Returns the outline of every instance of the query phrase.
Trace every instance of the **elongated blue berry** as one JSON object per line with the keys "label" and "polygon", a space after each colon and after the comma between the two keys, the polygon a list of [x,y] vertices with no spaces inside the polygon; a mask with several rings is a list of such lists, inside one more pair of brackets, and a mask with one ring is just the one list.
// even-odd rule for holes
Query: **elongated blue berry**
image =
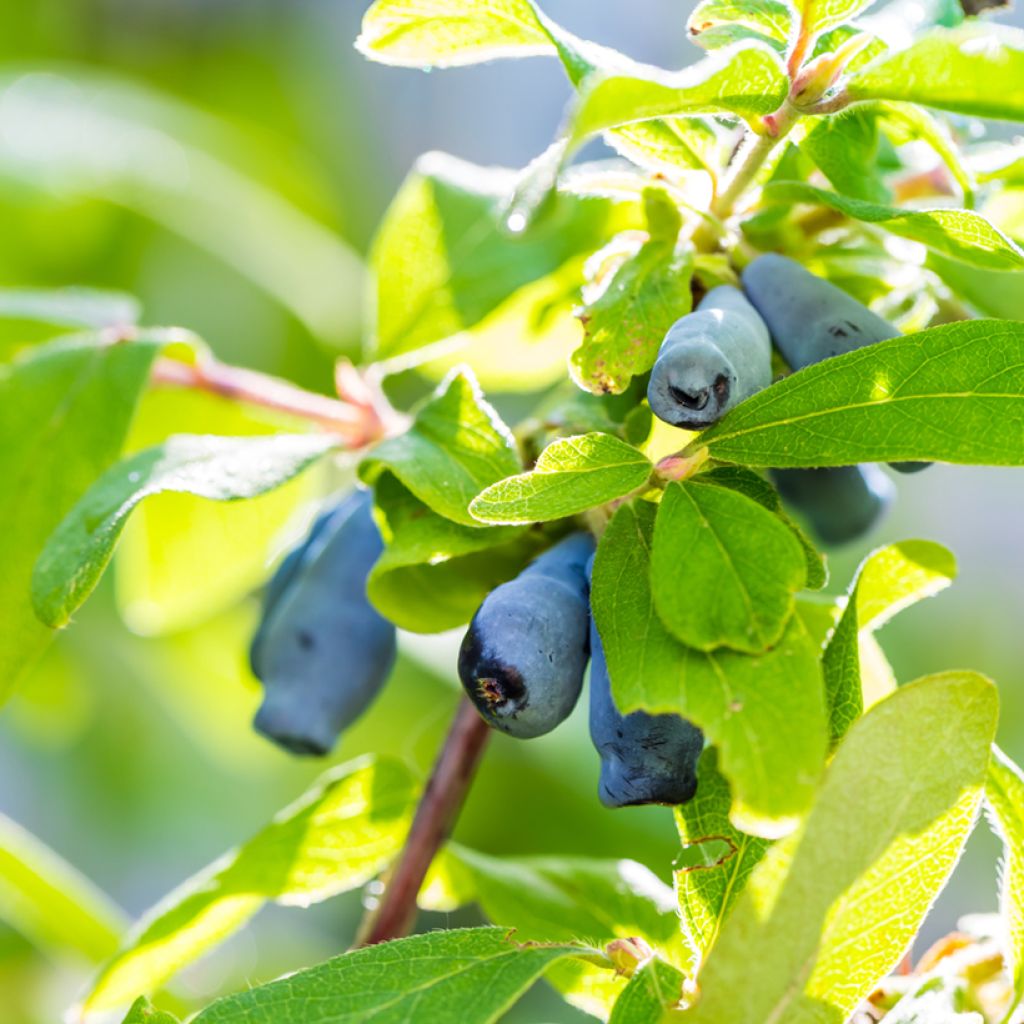
{"label": "elongated blue berry", "polygon": [[578,532],[567,537],[540,556],[517,577],[491,591],[474,616],[461,646],[457,672],[468,695],[488,724],[518,738],[533,738],[551,731],[571,713],[579,697],[588,655],[589,589],[585,566],[595,547],[591,535]]}
{"label": "elongated blue berry", "polygon": [[[811,273],[794,260],[778,254],[770,253],[758,257],[743,271],[742,284],[747,296],[767,325],[776,347],[794,370],[873,344],[899,336],[898,329],[837,286]],[[928,462],[892,462],[893,468],[906,473],[916,472],[927,467]]]}
{"label": "elongated blue berry", "polygon": [[878,521],[893,502],[895,490],[892,481],[874,464],[810,469],[774,469],[770,474],[782,497],[804,514],[815,534],[824,542],[839,544],[855,540],[868,532]]}
{"label": "elongated blue berry", "polygon": [[652,715],[640,710],[624,715],[618,710],[611,693],[609,674],[599,634],[593,621],[591,625],[590,722],[591,739],[600,756],[599,798],[605,806],[614,807],[648,804],[676,805],[688,802],[695,795],[697,784],[697,763],[704,745],[703,735],[699,729],[679,716],[671,714]]}
{"label": "elongated blue berry", "polygon": [[293,753],[324,755],[334,746],[341,731],[358,718],[374,699],[390,673],[396,654],[396,629],[371,606],[366,595],[366,579],[383,546],[372,516],[370,492],[358,491],[319,518],[306,541],[284,561],[270,585],[262,622],[252,644],[251,663],[266,692],[253,724],[257,730]]}
{"label": "elongated blue berry", "polygon": [[716,422],[731,408],[771,383],[771,345],[768,331],[759,315],[738,289],[721,285],[709,292],[694,311],[676,322],[666,334],[651,374],[648,390],[648,399],[652,412],[662,420],[675,426],[696,430],[704,429]]}

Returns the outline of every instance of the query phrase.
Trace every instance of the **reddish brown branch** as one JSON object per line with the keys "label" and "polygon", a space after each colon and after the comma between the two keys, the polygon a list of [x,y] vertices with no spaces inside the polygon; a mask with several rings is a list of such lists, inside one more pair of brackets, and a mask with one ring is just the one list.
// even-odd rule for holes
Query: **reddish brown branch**
{"label": "reddish brown branch", "polygon": [[373,404],[357,405],[310,392],[277,378],[254,371],[221,363],[208,358],[190,364],[162,357],[156,362],[152,376],[152,383],[203,390],[230,399],[249,403],[272,409],[304,419],[341,435],[350,448],[361,447],[383,436],[386,429],[379,408]]}
{"label": "reddish brown branch", "polygon": [[463,697],[420,801],[403,850],[386,881],[385,889],[376,906],[363,920],[356,941],[356,946],[367,946],[408,935],[414,926],[417,912],[417,896],[432,861],[454,826],[484,750],[490,729],[469,701]]}

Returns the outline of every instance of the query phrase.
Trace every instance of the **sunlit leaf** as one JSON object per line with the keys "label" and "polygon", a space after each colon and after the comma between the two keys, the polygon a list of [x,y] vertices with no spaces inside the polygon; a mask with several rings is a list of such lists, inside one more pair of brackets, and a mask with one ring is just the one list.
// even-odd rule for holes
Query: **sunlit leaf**
{"label": "sunlit leaf", "polygon": [[902,209],[841,195],[800,182],[777,181],[765,186],[764,198],[771,202],[790,204],[795,203],[822,204],[856,220],[879,226],[893,234],[915,241],[958,260],[994,270],[1024,269],[1024,253],[1015,243],[983,216],[972,211],[944,207],[933,209]]}
{"label": "sunlit leaf", "polygon": [[644,485],[653,470],[651,464],[642,452],[611,434],[592,433],[557,440],[543,450],[531,471],[499,481],[482,491],[471,503],[470,512],[479,522],[505,524],[552,520],[576,514],[629,493]]}
{"label": "sunlit leaf", "polygon": [[707,654],[684,646],[665,629],[655,610],[650,587],[651,542],[656,506],[639,499],[618,509],[601,538],[593,570],[591,605],[605,651],[615,701],[623,712],[641,709],[655,713],[677,713],[701,727],[711,745],[718,747],[718,765],[733,787],[732,822],[740,829],[770,838],[790,831],[811,800],[826,751],[826,726],[823,688],[816,646],[799,616],[793,616],[780,641],[764,655],[754,656],[722,650]]}
{"label": "sunlit leaf", "polygon": [[1024,32],[1007,26],[972,22],[953,29],[936,28],[905,49],[889,52],[851,75],[845,85],[846,93],[855,100],[876,99],[901,100],[973,116],[1019,121],[1024,120]]}
{"label": "sunlit leaf", "polygon": [[193,1019],[193,1024],[248,1024],[258,1017],[276,1024],[397,1024],[418,1019],[436,1024],[489,1024],[498,1020],[517,998],[550,966],[568,957],[597,955],[597,951],[578,945],[522,945],[502,927],[439,931],[360,949],[271,983],[217,1001]]}
{"label": "sunlit leaf", "polygon": [[92,485],[49,538],[37,562],[32,580],[32,596],[37,615],[50,627],[62,627],[93,590],[106,567],[130,513],[145,498],[162,492],[186,493],[217,501],[232,501],[258,496],[288,481],[338,445],[338,438],[327,435],[279,435],[259,438],[229,438],[210,435],[179,435],[117,464]]}
{"label": "sunlit leaf", "polygon": [[1024,323],[990,320],[975,320],[944,325],[894,339],[807,367],[745,401],[699,438],[716,458],[757,466],[802,467],[847,465],[859,462],[919,460],[974,464],[1024,465]]}
{"label": "sunlit leaf", "polygon": [[384,469],[390,471],[418,498],[436,513],[464,525],[479,525],[469,511],[470,502],[485,488],[522,468],[513,437],[492,406],[485,400],[472,376],[464,370],[452,372],[418,410],[411,426],[406,432],[379,444],[360,465],[360,474],[366,482],[373,483]]}
{"label": "sunlit leaf", "polygon": [[903,955],[922,919],[947,880],[973,824],[984,781],[999,708],[992,683],[971,672],[949,672],[902,687],[855,723],[835,755],[809,816],[796,834],[774,847],[754,871],[700,974],[700,999],[691,1017],[699,1024],[729,1024],[741,1020],[810,1024],[826,1020],[845,1020]]}
{"label": "sunlit leaf", "polygon": [[944,589],[951,583],[956,574],[954,555],[941,545],[930,541],[910,540],[877,549],[862,562],[851,588],[846,606],[824,652],[823,665],[833,741],[839,741],[863,710],[864,702],[861,674],[861,638],[882,626],[901,610]]}
{"label": "sunlit leaf", "polygon": [[83,1004],[87,1012],[118,1006],[141,992],[152,992],[177,971],[242,926],[268,900],[287,905],[307,906],[364,884],[386,866],[403,843],[416,797],[416,786],[407,767],[399,761],[362,759],[330,770],[301,799],[278,814],[273,822],[243,845],[225,854],[175,890],[143,917],[129,935],[120,951],[104,966]]}

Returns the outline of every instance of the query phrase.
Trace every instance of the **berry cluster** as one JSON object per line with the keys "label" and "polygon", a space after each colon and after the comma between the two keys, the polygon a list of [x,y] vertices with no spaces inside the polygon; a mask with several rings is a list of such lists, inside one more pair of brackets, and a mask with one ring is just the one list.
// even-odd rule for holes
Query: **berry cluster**
{"label": "berry cluster", "polygon": [[[524,740],[549,733],[570,715],[580,698],[588,659],[590,663],[590,735],[601,759],[599,794],[606,806],[685,803],[696,793],[696,766],[705,741],[699,729],[679,716],[638,711],[623,715],[614,702],[601,640],[590,613],[589,590],[595,543],[589,532],[573,532],[553,545],[512,579],[494,588],[476,611],[461,646],[457,669],[467,695],[490,726]],[[293,753],[323,755],[333,747],[341,731],[364,712],[386,681],[395,659],[396,629],[373,608],[366,594],[366,579],[382,549],[369,491],[355,491],[319,517],[303,542],[286,557],[267,587],[261,623],[251,645],[251,663],[266,692],[255,721],[256,729]],[[755,259],[742,274],[742,289],[725,285],[713,289],[667,332],[650,376],[647,397],[653,414],[675,426],[699,430],[710,426],[741,401],[772,384],[772,342],[793,370],[897,335],[892,326],[844,292],[784,256],[769,254]],[[892,485],[875,465],[774,471],[773,477],[783,497],[801,510],[824,541],[849,541],[869,529],[891,500]],[[905,472],[923,468],[915,463],[895,466]]]}

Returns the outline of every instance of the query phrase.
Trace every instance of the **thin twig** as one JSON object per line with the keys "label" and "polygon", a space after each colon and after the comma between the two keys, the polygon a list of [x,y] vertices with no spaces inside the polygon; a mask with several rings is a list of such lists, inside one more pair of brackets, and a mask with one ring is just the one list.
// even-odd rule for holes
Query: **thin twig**
{"label": "thin twig", "polygon": [[272,409],[307,420],[343,436],[350,447],[361,447],[385,435],[386,427],[378,408],[371,404],[357,405],[307,391],[278,378],[240,367],[231,366],[206,357],[194,363],[187,363],[168,358],[160,358],[155,364],[151,379],[154,384],[183,387],[206,391],[223,397]]}
{"label": "thin twig", "polygon": [[418,894],[431,863],[453,828],[473,779],[491,730],[468,700],[462,696],[451,726],[420,801],[402,853],[391,871],[377,905],[366,914],[357,934],[356,947],[367,946],[408,935],[415,924]]}

